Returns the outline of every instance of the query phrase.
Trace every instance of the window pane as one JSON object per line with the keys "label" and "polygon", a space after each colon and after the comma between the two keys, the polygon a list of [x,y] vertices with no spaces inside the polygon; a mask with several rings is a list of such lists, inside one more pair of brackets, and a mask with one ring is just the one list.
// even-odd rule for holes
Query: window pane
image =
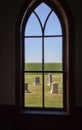
{"label": "window pane", "polygon": [[37,18],[33,12],[31,16],[30,16],[28,21],[27,22],[25,30],[25,36],[33,36],[31,35],[36,36],[34,35],[38,36],[36,35],[42,35],[41,27],[39,22]]}
{"label": "window pane", "polygon": [[45,38],[44,41],[44,59],[45,63],[44,68],[46,70],[61,71],[62,71],[62,37],[56,37],[52,38]]}
{"label": "window pane", "polygon": [[42,75],[38,73],[32,73],[28,74],[30,73],[25,73],[25,85],[27,86],[23,86],[26,88],[24,88],[25,92],[25,104],[23,105],[30,107],[42,107]]}
{"label": "window pane", "polygon": [[45,30],[45,35],[62,35],[62,32],[60,22],[57,16],[54,12],[52,12],[47,22]]}
{"label": "window pane", "polygon": [[60,73],[61,74],[55,73],[51,74],[53,73],[48,73],[50,74],[45,74],[45,86],[44,84],[45,88],[45,107],[49,107],[52,108],[50,107],[54,108],[52,107],[58,108],[56,107],[62,108],[63,106],[63,80],[62,76],[64,76]]}
{"label": "window pane", "polygon": [[42,70],[42,39],[40,38],[25,38],[25,70],[30,70],[34,71],[38,70]]}
{"label": "window pane", "polygon": [[48,15],[51,10],[45,3],[43,3],[39,5],[35,10],[35,11],[38,15],[42,23],[43,26]]}

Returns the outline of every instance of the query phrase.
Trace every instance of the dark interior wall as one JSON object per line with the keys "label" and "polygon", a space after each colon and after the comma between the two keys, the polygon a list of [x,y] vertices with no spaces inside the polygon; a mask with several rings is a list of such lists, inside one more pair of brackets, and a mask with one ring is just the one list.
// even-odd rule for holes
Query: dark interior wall
{"label": "dark interior wall", "polygon": [[82,1],[78,0],[79,1],[73,0],[66,0],[70,8],[74,19],[75,29],[75,94],[76,98],[75,96],[76,106],[80,107],[81,106],[82,108],[82,99],[81,101],[82,97],[82,57],[81,59],[82,51],[82,37],[81,39],[82,35],[82,25],[81,27],[82,19]]}
{"label": "dark interior wall", "polygon": [[0,3],[0,104],[15,104],[15,27],[16,21],[18,14],[19,11],[23,2],[25,1],[21,0],[15,0],[13,1],[9,0],[4,2],[3,0]]}
{"label": "dark interior wall", "polygon": [[[17,17],[22,6],[25,0],[15,0],[13,1],[9,0],[4,2],[3,0],[0,3],[0,104],[4,104],[13,105],[15,104],[15,26]],[[82,99],[81,101],[82,95],[82,80],[81,76],[82,68],[82,57],[81,59],[82,51],[82,37],[81,39],[82,31],[82,25],[81,27],[82,21],[82,16],[81,11],[82,1],[78,1],[80,2],[73,0],[66,0],[69,5],[74,18],[75,24],[75,97],[76,106],[82,107]]]}

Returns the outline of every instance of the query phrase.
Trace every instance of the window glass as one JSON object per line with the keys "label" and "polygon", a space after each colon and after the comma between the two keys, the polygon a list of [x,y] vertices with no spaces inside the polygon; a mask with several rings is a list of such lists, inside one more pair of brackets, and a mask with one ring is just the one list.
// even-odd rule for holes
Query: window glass
{"label": "window glass", "polygon": [[62,71],[62,37],[53,37],[55,38],[50,37],[48,38],[44,38],[44,57],[45,65],[44,69],[47,70],[58,71]]}
{"label": "window glass", "polygon": [[40,24],[35,14],[33,13],[32,13],[29,18],[26,25],[25,32],[25,36],[34,36],[37,35],[35,36],[40,35],[41,37],[42,34]]}
{"label": "window glass", "polygon": [[25,91],[25,102],[24,103],[25,107],[42,107],[42,74],[38,73],[26,73],[24,74],[25,78],[25,83],[26,87],[24,93]]}
{"label": "window glass", "polygon": [[61,25],[60,24],[59,20],[57,16],[53,11],[49,17],[48,22],[47,20],[45,31],[45,35],[62,35]]}
{"label": "window glass", "polygon": [[63,77],[62,73],[46,73],[45,76],[45,83],[44,81],[45,85],[44,84],[45,88],[44,91],[45,89],[45,99],[44,97],[45,101],[45,107],[54,108],[52,107],[59,108],[63,108],[63,80],[62,75]]}
{"label": "window glass", "polygon": [[[29,107],[54,108],[63,108],[63,72],[63,59],[62,61],[63,53],[63,45],[62,41],[63,41],[62,33],[61,29],[60,22],[56,14],[52,11],[50,7],[43,3],[39,5],[30,16],[29,19],[26,24],[24,40],[24,56],[25,61],[24,66],[25,66],[24,75],[24,84],[25,94],[24,92],[25,98],[25,106]],[[26,89],[27,87],[27,91]]]}
{"label": "window glass", "polygon": [[39,17],[41,21],[41,22],[43,26],[48,15],[51,10],[45,3],[43,3],[39,5],[35,10],[35,11]]}
{"label": "window glass", "polygon": [[25,38],[25,70],[29,70],[27,71],[31,70],[30,71],[42,70],[42,39],[40,38]]}

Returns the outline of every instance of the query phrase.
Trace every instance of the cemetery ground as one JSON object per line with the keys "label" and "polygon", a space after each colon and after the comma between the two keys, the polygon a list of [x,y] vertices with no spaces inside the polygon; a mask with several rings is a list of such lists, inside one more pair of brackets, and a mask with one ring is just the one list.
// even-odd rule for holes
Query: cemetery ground
{"label": "cemetery ground", "polygon": [[[25,106],[32,107],[42,107],[42,74],[40,73],[25,73],[25,83],[29,84],[28,85],[29,92],[27,93],[25,93]],[[57,74],[59,73],[53,73],[52,76],[52,82],[54,82],[58,83],[58,93],[55,93],[51,94],[51,86],[48,85],[49,80],[48,77],[48,73],[45,73],[44,78],[44,101],[45,107],[58,107],[62,108],[63,106],[63,97],[62,82],[62,75],[61,73]],[[37,85],[34,83],[35,77],[39,77],[40,79],[40,84]],[[59,62],[57,67],[57,63],[56,66],[55,71],[56,69],[59,70],[57,69],[61,70],[61,65],[59,65]],[[38,66],[36,64],[36,68],[40,68],[41,65],[39,63]],[[48,65],[47,63],[46,67],[47,66],[46,68],[49,70]],[[31,66],[32,68],[33,63],[28,66]],[[35,68],[35,65],[34,65],[32,69]],[[51,64],[50,65],[51,67]],[[26,67],[27,69],[27,66]],[[29,68],[30,70],[30,67]],[[53,70],[53,67],[52,68]]]}

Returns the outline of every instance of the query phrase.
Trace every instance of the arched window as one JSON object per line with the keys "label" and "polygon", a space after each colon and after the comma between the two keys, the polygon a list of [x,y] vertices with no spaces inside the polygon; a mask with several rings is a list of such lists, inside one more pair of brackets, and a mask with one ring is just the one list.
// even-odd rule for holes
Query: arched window
{"label": "arched window", "polygon": [[19,94],[18,104],[21,105],[22,102],[22,106],[28,109],[32,109],[51,110],[61,110],[68,111],[69,109],[70,104],[70,100],[69,96],[71,92],[70,89],[71,84],[73,84],[73,82],[71,83],[70,62],[70,54],[71,54],[69,41],[69,25],[66,13],[63,8],[59,2],[49,2],[45,0],[43,1],[38,1],[36,0],[32,2],[28,4],[28,5],[23,12],[23,16],[22,16],[20,21],[21,21],[18,27],[20,27],[19,37],[18,39],[20,44],[18,53],[19,53],[17,60],[18,64],[16,67],[20,67],[19,68],[16,74],[19,77],[17,81],[17,86],[19,86],[18,92]]}

